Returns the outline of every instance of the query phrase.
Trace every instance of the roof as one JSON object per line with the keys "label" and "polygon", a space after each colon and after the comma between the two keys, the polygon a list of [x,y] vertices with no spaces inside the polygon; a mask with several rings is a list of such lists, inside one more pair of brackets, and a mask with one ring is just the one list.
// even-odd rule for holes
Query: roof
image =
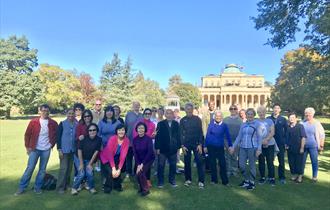
{"label": "roof", "polygon": [[223,69],[223,73],[242,73],[242,71],[241,71],[239,66],[235,64],[228,64],[227,66],[226,64],[224,71]]}

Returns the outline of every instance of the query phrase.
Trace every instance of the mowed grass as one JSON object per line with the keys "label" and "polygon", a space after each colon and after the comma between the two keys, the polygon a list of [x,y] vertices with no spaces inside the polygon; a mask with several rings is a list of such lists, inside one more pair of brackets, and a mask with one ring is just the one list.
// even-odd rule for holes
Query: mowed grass
{"label": "mowed grass", "polygon": [[[133,180],[125,180],[123,185],[124,191],[119,193],[114,191],[109,196],[102,193],[100,181],[100,174],[96,173],[96,188],[99,193],[95,195],[90,194],[84,190],[77,196],[71,196],[68,190],[65,195],[60,195],[55,191],[47,191],[40,195],[35,195],[31,189],[33,185],[38,166],[36,168],[27,192],[20,196],[16,197],[12,194],[17,190],[19,180],[23,173],[26,167],[28,157],[25,152],[23,136],[29,119],[3,120],[0,121],[0,156],[1,160],[0,167],[0,209],[29,209],[33,210],[54,209],[139,209],[329,209],[330,205],[330,153],[329,149],[330,137],[330,119],[323,118],[321,120],[327,132],[326,147],[324,153],[319,156],[319,180],[316,184],[311,181],[311,167],[309,159],[306,168],[304,182],[301,184],[296,184],[288,180],[290,177],[288,163],[286,166],[287,184],[283,185],[278,184],[274,187],[267,185],[258,186],[253,192],[242,189],[237,186],[242,178],[230,178],[231,187],[225,187],[219,184],[215,186],[210,185],[210,175],[206,173],[206,185],[205,189],[198,189],[197,184],[196,168],[193,168],[193,186],[189,188],[183,186],[184,179],[184,175],[177,175],[177,182],[180,187],[173,189],[167,184],[164,189],[158,189],[153,187],[149,196],[144,198],[140,197],[137,193],[136,185]],[[47,172],[52,174],[57,177],[59,164],[57,149],[53,149],[47,168]],[[156,179],[154,176],[151,181],[156,185]],[[54,118],[59,122],[63,117]],[[277,159],[275,163],[277,166]]]}

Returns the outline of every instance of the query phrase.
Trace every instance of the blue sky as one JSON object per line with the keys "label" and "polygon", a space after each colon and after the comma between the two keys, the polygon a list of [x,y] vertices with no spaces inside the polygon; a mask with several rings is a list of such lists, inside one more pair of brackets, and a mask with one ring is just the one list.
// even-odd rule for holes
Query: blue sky
{"label": "blue sky", "polygon": [[33,0],[28,1],[2,0],[0,12],[1,17],[0,28],[1,38],[6,38],[10,35],[24,35],[30,40],[30,47],[38,49],[39,63],[47,63],[57,65],[65,69],[74,69],[90,73],[93,77],[95,82],[98,83],[103,64],[107,61],[111,61],[113,53],[117,52],[124,61],[129,55],[133,61],[133,68],[142,71],[146,77],[158,81],[163,89],[167,87],[169,77],[175,74],[180,74],[184,81],[199,85],[203,75],[212,74],[219,74],[226,64],[235,63],[244,67],[243,71],[250,74],[263,74],[267,80],[274,83],[280,69],[280,60],[286,51],[297,48],[302,39],[300,34],[297,38],[297,43],[291,44],[282,50],[274,49],[264,44],[270,35],[265,30],[257,31],[249,17],[257,15],[257,1],[227,1],[223,0],[213,1],[189,1],[155,0],[89,1],[65,1],[59,0],[55,1]]}

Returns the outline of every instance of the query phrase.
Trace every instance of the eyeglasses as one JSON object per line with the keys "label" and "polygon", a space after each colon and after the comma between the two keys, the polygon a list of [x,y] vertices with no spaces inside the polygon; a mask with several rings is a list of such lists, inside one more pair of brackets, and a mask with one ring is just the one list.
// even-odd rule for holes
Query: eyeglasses
{"label": "eyeglasses", "polygon": [[232,111],[233,110],[237,110],[237,108],[231,108],[228,110]]}
{"label": "eyeglasses", "polygon": [[101,104],[100,104],[96,104],[94,105],[101,106]]}
{"label": "eyeglasses", "polygon": [[84,118],[91,117],[91,115],[87,115],[85,116],[84,117]]}
{"label": "eyeglasses", "polygon": [[151,113],[149,112],[147,113],[143,114],[145,115],[151,115]]}
{"label": "eyeglasses", "polygon": [[87,130],[90,132],[98,131],[95,129],[89,129],[91,130]]}

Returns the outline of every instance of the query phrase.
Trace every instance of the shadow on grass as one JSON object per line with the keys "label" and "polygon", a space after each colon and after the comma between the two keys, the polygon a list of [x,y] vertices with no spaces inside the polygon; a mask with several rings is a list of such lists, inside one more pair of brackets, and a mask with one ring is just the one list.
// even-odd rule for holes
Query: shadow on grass
{"label": "shadow on grass", "polygon": [[[124,192],[118,192],[114,191],[109,195],[103,193],[101,189],[101,180],[100,173],[95,173],[96,187],[99,193],[94,196],[84,190],[76,196],[71,196],[68,190],[64,195],[60,195],[55,191],[47,191],[40,195],[35,195],[31,190],[34,180],[34,175],[27,192],[20,196],[16,197],[13,194],[17,188],[19,177],[8,177],[0,179],[1,185],[0,209],[29,209],[33,210],[54,209],[129,209],[137,210],[142,209],[232,209],[309,209],[315,207],[322,209],[326,209],[330,204],[330,200],[328,198],[330,190],[329,181],[326,182],[322,180],[317,183],[313,183],[309,178],[305,178],[303,184],[296,184],[290,181],[285,185],[278,184],[274,187],[267,185],[258,185],[254,191],[248,191],[237,186],[240,182],[242,178],[230,178],[230,187],[219,185],[210,185],[210,174],[206,174],[206,189],[198,189],[196,180],[190,188],[183,186],[184,179],[184,175],[179,175],[176,177],[179,187],[173,189],[167,184],[164,189],[151,188],[151,194],[147,197],[141,197],[137,194],[136,183],[132,180],[126,179],[123,183]],[[59,165],[54,165],[46,170],[57,178]],[[193,179],[197,180],[196,168],[192,168],[193,172]],[[329,168],[329,164],[326,160],[324,168]],[[156,181],[155,177],[151,178],[155,186]],[[290,172],[286,170],[287,178]],[[308,162],[307,167],[311,167]]]}

